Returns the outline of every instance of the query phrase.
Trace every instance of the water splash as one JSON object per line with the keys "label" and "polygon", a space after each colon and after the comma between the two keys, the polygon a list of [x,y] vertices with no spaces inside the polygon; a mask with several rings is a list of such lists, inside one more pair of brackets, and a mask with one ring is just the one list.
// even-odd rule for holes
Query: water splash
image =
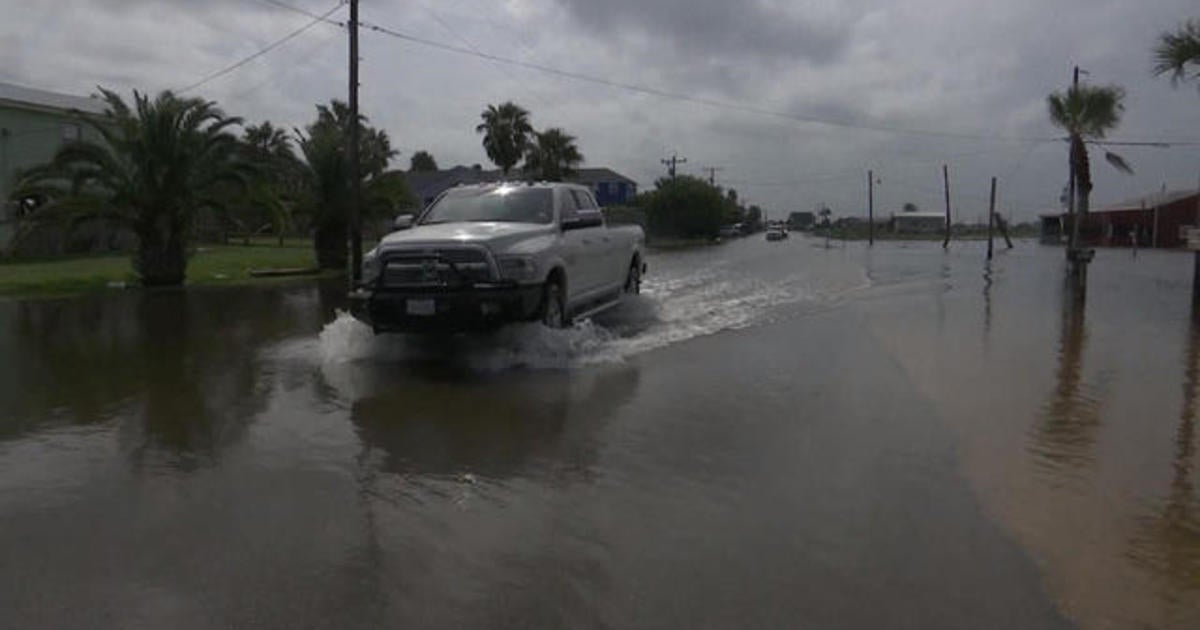
{"label": "water splash", "polygon": [[390,362],[420,362],[453,359],[477,370],[492,371],[512,369],[567,369],[582,366],[623,361],[635,355],[691,339],[756,324],[764,319],[775,307],[807,299],[811,295],[790,284],[767,284],[753,279],[708,270],[646,281],[643,295],[629,299],[615,309],[562,330],[552,330],[535,323],[515,324],[490,333],[435,337],[408,335],[374,335],[369,328],[343,312],[320,333],[318,346],[319,358],[322,363],[339,363],[351,361]]}

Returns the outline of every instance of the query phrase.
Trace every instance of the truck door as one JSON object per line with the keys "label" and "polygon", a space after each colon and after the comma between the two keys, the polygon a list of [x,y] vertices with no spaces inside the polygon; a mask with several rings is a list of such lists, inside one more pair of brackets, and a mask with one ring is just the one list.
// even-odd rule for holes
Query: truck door
{"label": "truck door", "polygon": [[558,189],[558,198],[560,225],[564,226],[560,238],[562,256],[567,268],[567,292],[568,302],[576,301],[595,290],[595,250],[593,246],[593,237],[590,233],[591,228],[573,229],[565,229],[567,225],[579,219],[579,208],[575,197],[569,189]]}
{"label": "truck door", "polygon": [[596,227],[586,229],[590,234],[587,245],[593,249],[594,285],[597,291],[610,291],[622,285],[625,277],[624,262],[617,260],[621,253],[617,243],[613,238],[604,222],[603,214],[591,193],[584,190],[573,189],[572,191],[578,205],[580,216],[586,216],[596,222]]}

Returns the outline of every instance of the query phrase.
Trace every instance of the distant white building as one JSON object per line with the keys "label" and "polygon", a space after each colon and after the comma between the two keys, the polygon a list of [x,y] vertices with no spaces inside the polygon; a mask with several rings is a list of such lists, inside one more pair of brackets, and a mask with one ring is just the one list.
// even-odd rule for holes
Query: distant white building
{"label": "distant white building", "polygon": [[937,212],[903,212],[891,215],[890,226],[893,233],[900,234],[916,234],[939,233],[945,229],[945,214]]}

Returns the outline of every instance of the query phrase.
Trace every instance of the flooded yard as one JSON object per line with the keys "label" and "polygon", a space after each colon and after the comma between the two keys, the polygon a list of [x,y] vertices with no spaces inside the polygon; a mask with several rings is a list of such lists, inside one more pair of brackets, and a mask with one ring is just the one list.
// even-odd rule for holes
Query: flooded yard
{"label": "flooded yard", "polygon": [[982,243],[891,243],[838,245],[799,237],[772,244],[755,237],[710,248],[655,254],[641,299],[564,332],[523,325],[488,335],[442,338],[376,337],[346,314],[341,283],[142,294],[130,291],[88,297],[0,303],[0,624],[13,628],[637,627],[1192,628],[1200,626],[1200,494],[1195,420],[1200,373],[1200,321],[1191,308],[1191,256],[1172,252],[1101,250],[1084,299],[1064,290],[1062,250],[1024,242],[985,265]]}

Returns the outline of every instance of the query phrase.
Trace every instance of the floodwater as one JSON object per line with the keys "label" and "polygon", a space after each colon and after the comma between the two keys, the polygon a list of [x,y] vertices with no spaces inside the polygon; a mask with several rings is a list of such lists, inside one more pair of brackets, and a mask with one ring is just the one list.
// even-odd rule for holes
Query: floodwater
{"label": "floodwater", "polygon": [[1062,251],[1025,242],[986,265],[979,243],[879,243],[872,249],[797,237],[775,244],[755,237],[705,249],[655,254],[642,298],[566,332],[521,325],[489,336],[442,339],[377,338],[345,315],[338,284],[0,302],[0,628],[731,628],[1061,628],[1200,628],[1200,467],[1195,426],[1200,385],[1200,319],[1192,315],[1188,254],[1100,250],[1085,297],[1064,289]]}

